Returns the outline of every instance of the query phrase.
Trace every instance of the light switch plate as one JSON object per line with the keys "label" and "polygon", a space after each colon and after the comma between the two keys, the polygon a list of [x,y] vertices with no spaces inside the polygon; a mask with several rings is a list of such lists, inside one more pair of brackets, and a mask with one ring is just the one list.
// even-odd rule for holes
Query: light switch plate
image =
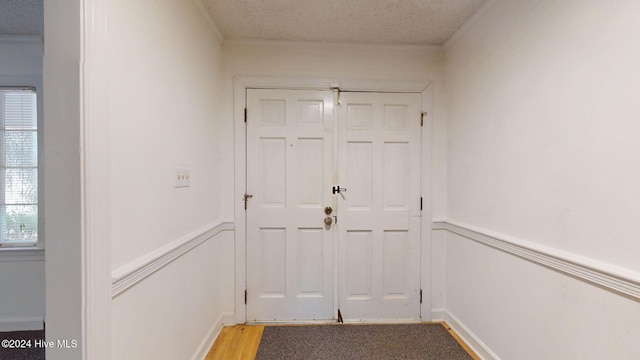
{"label": "light switch plate", "polygon": [[190,185],[190,177],[189,170],[185,168],[176,168],[175,171],[175,188],[189,187]]}

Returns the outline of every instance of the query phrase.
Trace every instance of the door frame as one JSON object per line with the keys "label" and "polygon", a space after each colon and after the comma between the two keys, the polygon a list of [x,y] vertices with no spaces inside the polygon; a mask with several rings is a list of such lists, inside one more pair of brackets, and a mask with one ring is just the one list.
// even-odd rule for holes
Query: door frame
{"label": "door frame", "polygon": [[432,317],[432,301],[431,297],[432,283],[432,241],[431,237],[432,209],[431,204],[432,198],[431,190],[432,186],[432,122],[433,86],[431,81],[408,81],[324,78],[239,77],[234,78],[233,112],[234,130],[234,189],[235,245],[235,321],[238,325],[246,322],[245,290],[247,286],[246,276],[247,262],[246,214],[243,199],[246,189],[246,127],[244,121],[246,102],[246,89],[328,90],[335,88],[345,91],[394,92],[421,93],[422,101],[422,112],[426,112],[421,132],[420,187],[424,205],[422,211],[420,237],[421,235],[420,266],[421,288],[424,294],[421,309],[422,321],[430,321]]}

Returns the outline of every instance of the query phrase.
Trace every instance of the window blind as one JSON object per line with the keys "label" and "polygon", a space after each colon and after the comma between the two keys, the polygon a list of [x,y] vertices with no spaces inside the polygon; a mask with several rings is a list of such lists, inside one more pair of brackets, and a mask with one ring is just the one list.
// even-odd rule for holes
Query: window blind
{"label": "window blind", "polygon": [[36,244],[38,237],[38,162],[37,103],[36,92],[32,89],[0,88],[0,148],[1,152],[0,161],[0,246]]}

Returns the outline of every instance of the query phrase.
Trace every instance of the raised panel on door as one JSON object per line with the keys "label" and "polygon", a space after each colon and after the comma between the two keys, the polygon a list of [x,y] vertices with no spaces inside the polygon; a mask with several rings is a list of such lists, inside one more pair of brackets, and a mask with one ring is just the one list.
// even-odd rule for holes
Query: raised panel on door
{"label": "raised panel on door", "polygon": [[374,320],[420,320],[420,189],[419,185],[420,153],[420,101],[420,94],[377,93],[357,93],[343,92],[339,112],[338,153],[338,184],[348,190],[338,195],[339,218],[338,227],[338,291],[339,307],[345,321]]}
{"label": "raised panel on door", "polygon": [[334,206],[331,191],[333,180],[333,94],[329,91],[264,90],[247,90],[247,193],[254,196],[247,201],[247,320],[251,322],[262,321],[310,320],[334,318],[334,292],[333,231],[323,224],[325,206]]}

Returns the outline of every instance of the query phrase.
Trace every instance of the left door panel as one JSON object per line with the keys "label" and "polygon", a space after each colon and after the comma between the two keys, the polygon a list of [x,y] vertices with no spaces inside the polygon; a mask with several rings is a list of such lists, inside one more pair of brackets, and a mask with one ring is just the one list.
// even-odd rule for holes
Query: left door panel
{"label": "left door panel", "polygon": [[247,203],[247,320],[251,322],[262,321],[317,320],[334,318],[334,293],[333,232],[332,225],[324,225],[325,207],[335,207],[331,189],[334,174],[333,145],[334,135],[333,92],[327,91],[248,89],[247,94],[247,193],[254,196]]}

